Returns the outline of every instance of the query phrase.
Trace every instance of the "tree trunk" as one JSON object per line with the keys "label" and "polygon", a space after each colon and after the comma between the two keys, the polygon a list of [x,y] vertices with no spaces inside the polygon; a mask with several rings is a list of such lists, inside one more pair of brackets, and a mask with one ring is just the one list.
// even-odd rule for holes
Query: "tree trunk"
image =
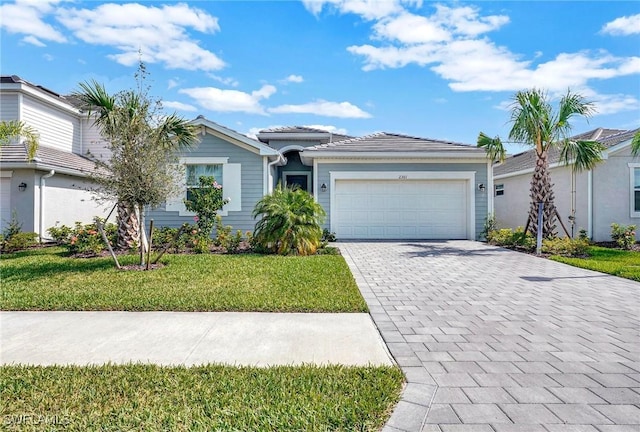
{"label": "tree trunk", "polygon": [[144,206],[139,204],[138,209],[138,216],[140,224],[139,235],[140,264],[140,266],[145,266],[145,255],[147,250],[148,244],[147,240],[145,227],[144,223]]}
{"label": "tree trunk", "polygon": [[123,202],[119,202],[117,209],[118,237],[117,235],[117,248],[120,250],[131,250],[139,241],[140,224],[134,207],[128,203]]}
{"label": "tree trunk", "polygon": [[543,202],[543,222],[542,233],[544,238],[556,236],[556,210],[554,201],[554,197],[548,163],[547,152],[542,152],[541,154],[537,154],[535,170],[531,181],[530,196],[531,200],[528,223],[531,232],[536,236],[538,231],[538,203]]}

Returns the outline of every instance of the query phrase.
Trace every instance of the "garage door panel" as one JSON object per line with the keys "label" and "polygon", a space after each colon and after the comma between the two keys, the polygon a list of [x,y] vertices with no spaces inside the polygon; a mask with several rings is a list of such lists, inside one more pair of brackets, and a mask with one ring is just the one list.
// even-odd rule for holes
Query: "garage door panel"
{"label": "garage door panel", "polygon": [[340,180],[335,183],[332,229],[339,238],[386,239],[460,239],[467,238],[468,215],[468,182],[464,180]]}

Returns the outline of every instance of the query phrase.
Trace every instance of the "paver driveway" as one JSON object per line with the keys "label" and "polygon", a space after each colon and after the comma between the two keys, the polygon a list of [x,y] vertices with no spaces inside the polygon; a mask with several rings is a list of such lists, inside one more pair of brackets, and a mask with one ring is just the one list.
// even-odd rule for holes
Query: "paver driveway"
{"label": "paver driveway", "polygon": [[385,341],[407,376],[408,384],[400,403],[386,426],[385,431],[544,431],[589,432],[640,431],[640,283],[576,268],[528,255],[467,241],[445,242],[355,242],[338,244],[354,275]]}

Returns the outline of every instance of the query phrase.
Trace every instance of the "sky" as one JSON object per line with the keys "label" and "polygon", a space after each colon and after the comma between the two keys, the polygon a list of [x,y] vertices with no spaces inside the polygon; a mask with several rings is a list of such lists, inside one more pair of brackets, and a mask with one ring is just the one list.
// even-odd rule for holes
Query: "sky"
{"label": "sky", "polygon": [[[382,131],[459,142],[475,145],[479,131],[505,139],[509,131],[509,108],[515,91],[536,87],[546,90],[553,102],[571,89],[593,102],[597,113],[588,120],[574,119],[573,129],[577,134],[597,127],[631,129],[640,126],[640,2],[610,1],[479,1],[361,0],[124,2],[45,0],[0,1],[0,74],[16,76],[64,95],[78,89],[81,82],[95,80],[114,92],[135,87],[134,75],[140,59],[147,65],[152,94],[162,99],[165,109],[191,120],[199,115],[251,137],[264,128],[299,125],[316,127],[356,137]],[[526,148],[509,143],[511,154]]]}

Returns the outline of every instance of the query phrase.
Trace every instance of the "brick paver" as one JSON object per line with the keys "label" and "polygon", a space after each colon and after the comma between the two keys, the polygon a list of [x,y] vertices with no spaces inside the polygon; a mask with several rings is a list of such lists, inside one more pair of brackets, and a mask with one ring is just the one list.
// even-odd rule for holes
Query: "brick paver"
{"label": "brick paver", "polygon": [[402,401],[385,427],[386,431],[419,431],[432,432],[465,431],[599,432],[640,430],[640,284],[635,282],[561,264],[548,260],[468,241],[443,242],[346,242],[339,245],[371,310],[371,314],[391,352],[405,372],[408,383]]}

